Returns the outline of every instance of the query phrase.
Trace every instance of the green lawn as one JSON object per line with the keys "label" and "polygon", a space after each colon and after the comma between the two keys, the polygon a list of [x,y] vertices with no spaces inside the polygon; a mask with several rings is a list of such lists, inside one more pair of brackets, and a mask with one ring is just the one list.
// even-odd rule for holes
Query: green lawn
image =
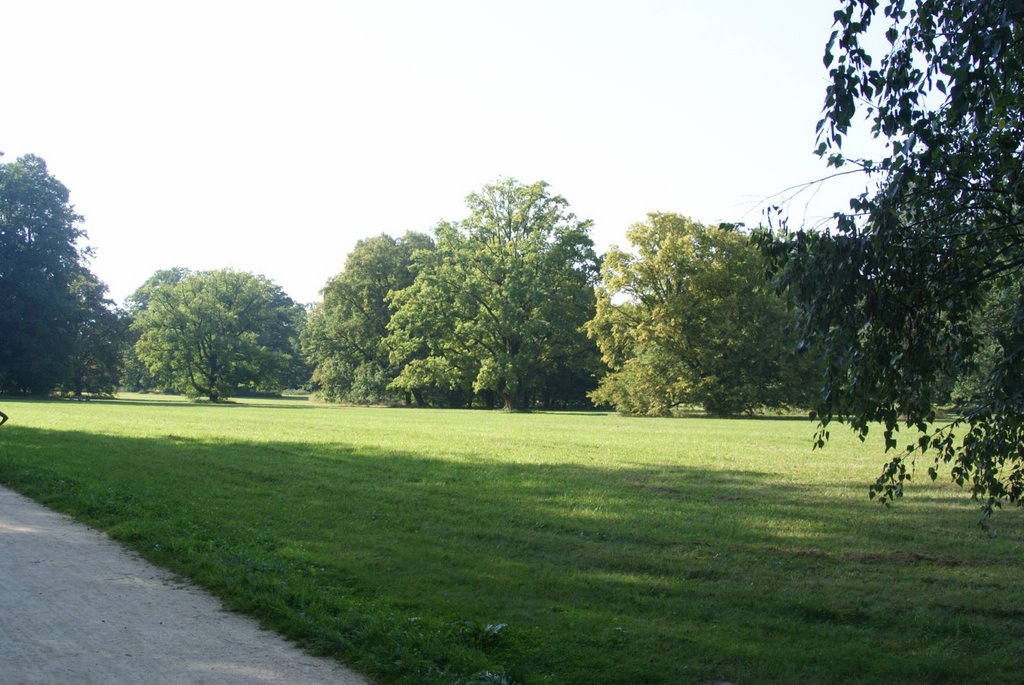
{"label": "green lawn", "polygon": [[923,463],[907,497],[890,510],[867,500],[866,493],[884,459],[877,441],[863,444],[837,428],[826,451],[810,451],[813,424],[804,420],[631,419],[613,415],[344,408],[290,399],[211,406],[158,397],[129,396],[115,401],[3,401],[12,422],[0,429],[0,482],[105,530],[150,559],[208,587],[233,608],[250,613],[318,653],[332,654],[383,683],[862,683],[867,682],[978,683],[1017,677],[1024,658],[1024,512],[1013,508],[997,514],[987,531],[978,528],[979,510],[957,487],[928,483]]}

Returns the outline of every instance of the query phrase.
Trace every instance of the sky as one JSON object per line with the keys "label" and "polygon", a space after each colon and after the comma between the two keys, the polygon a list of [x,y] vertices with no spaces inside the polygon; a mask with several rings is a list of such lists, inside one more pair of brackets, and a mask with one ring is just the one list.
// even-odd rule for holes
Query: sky
{"label": "sky", "polygon": [[[835,4],[825,0],[430,0],[156,1],[0,0],[0,39],[5,63],[0,122],[0,148],[7,163],[28,152],[41,157],[68,188],[95,254],[89,265],[119,304],[157,270],[177,266],[200,270],[230,268],[266,275],[298,302],[313,303],[359,239],[385,233],[428,232],[440,221],[466,218],[465,196],[500,178],[547,182],[581,219],[591,219],[596,247],[627,246],[626,229],[653,211],[675,211],[705,223],[763,221],[764,204],[786,198],[780,191],[829,173],[812,151],[826,85],[822,58]],[[791,224],[810,224],[840,208],[863,183],[849,178],[815,187],[788,202]]]}

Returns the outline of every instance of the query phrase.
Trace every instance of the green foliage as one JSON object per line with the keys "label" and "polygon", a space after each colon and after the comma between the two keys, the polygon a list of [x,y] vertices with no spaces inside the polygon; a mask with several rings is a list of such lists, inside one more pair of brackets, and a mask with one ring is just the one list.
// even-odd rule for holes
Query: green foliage
{"label": "green foliage", "polygon": [[549,193],[544,182],[525,185],[508,178],[467,197],[470,217],[459,223],[442,222],[435,230],[436,250],[414,255],[416,277],[411,286],[392,295],[394,310],[388,342],[394,360],[408,360],[392,386],[411,392],[453,393],[463,396],[495,397],[509,410],[535,405],[544,396],[555,402],[553,375],[575,373],[582,379],[595,352],[580,330],[593,308],[592,282],[596,271],[596,259],[589,233],[590,222],[578,220],[569,210],[567,200]]}
{"label": "green foliage", "polygon": [[431,250],[434,242],[424,234],[409,232],[401,239],[383,235],[359,241],[347,258],[344,270],[329,281],[322,291],[323,301],[312,310],[302,341],[303,354],[314,368],[313,379],[324,397],[331,400],[370,404],[395,402],[402,398],[402,392],[387,388],[397,375],[404,360],[391,361],[389,350],[383,344],[391,317],[387,298],[391,292],[403,289],[412,283],[411,260],[416,250]]}
{"label": "green foliage", "polygon": [[951,392],[951,399],[954,406],[968,411],[984,404],[986,395],[990,392],[990,381],[997,371],[1003,354],[1003,344],[1000,340],[1006,321],[1011,320],[1015,313],[1024,310],[1024,273],[1018,272],[1004,275],[994,281],[991,288],[987,291],[971,325],[978,337],[977,348],[956,380]]}
{"label": "green foliage", "polygon": [[983,532],[974,525],[978,514],[949,483],[922,483],[922,495],[893,510],[874,506],[862,496],[862,483],[876,471],[882,436],[861,443],[848,433],[837,433],[828,453],[809,460],[806,441],[813,422],[793,419],[643,419],[596,413],[415,411],[344,407],[284,399],[193,406],[178,398],[147,395],[87,403],[5,400],[14,420],[0,429],[0,481],[92,524],[152,560],[204,585],[233,610],[247,612],[310,650],[343,660],[382,685],[442,685],[509,681],[518,685],[668,685],[721,683],[867,683],[893,680],[893,660],[879,657],[879,645],[914,645],[899,655],[899,683],[979,685],[1019,671],[1024,608],[1024,511],[1009,511]]}
{"label": "green foliage", "polygon": [[126,302],[129,313],[136,314],[149,308],[150,302],[156,290],[166,286],[172,286],[195,272],[183,267],[172,267],[172,268],[158,270],[141,285],[133,294],[128,297]]}
{"label": "green foliage", "polygon": [[306,363],[301,353],[301,339],[308,317],[305,307],[297,303],[278,286],[262,277],[255,277],[264,282],[269,294],[269,308],[273,315],[274,321],[264,328],[259,338],[259,344],[274,353],[278,362],[275,375],[256,382],[247,384],[244,388],[258,392],[278,392],[284,389],[298,389],[308,385],[312,371],[311,367]]}
{"label": "green foliage", "polygon": [[797,358],[794,339],[789,329],[794,320],[784,301],[763,286],[764,261],[746,235],[730,227],[704,226],[679,215],[651,213],[646,223],[636,224],[627,233],[634,252],[611,249],[604,260],[595,316],[587,325],[612,370],[592,396],[596,403],[612,405],[623,413],[661,415],[680,405],[701,405],[711,414],[735,414],[761,407],[778,408],[805,403],[807,383],[816,370],[811,360]]}
{"label": "green foliage", "polygon": [[[807,343],[820,350],[826,361],[826,381],[819,409],[822,445],[831,421],[846,421],[863,436],[875,421],[883,423],[887,448],[897,450],[870,492],[888,502],[901,495],[916,455],[932,455],[936,467],[949,462],[955,482],[968,484],[987,512],[1003,501],[1024,503],[1024,314],[1020,306],[1020,270],[1024,266],[1022,142],[1024,135],[1024,4],[1019,0],[889,0],[880,18],[878,0],[844,0],[835,14],[836,28],[826,49],[825,64],[831,67],[818,153],[835,166],[859,165],[875,186],[850,202],[851,212],[838,214],[835,229],[823,234],[801,231],[764,234],[762,243],[775,262],[781,282],[798,301]],[[949,423],[937,423],[935,409],[950,381],[975,365],[987,345],[986,375],[965,414]],[[881,160],[847,158],[842,148],[860,113],[887,149]],[[871,31],[886,34],[888,49],[876,60],[865,46]],[[988,304],[996,292],[1009,293],[1008,306],[996,310]],[[896,435],[901,425],[920,434],[901,447]],[[979,326],[978,315],[986,307],[998,319]]]}
{"label": "green foliage", "polygon": [[191,397],[205,396],[214,402],[243,390],[276,391],[284,388],[295,356],[303,316],[302,309],[283,293],[278,286],[262,276],[228,270],[179,274],[172,278],[155,276],[145,294],[145,308],[138,311],[132,326],[139,336],[135,345],[136,355],[157,380]]}
{"label": "green foliage", "polygon": [[68,189],[49,173],[45,161],[28,154],[13,163],[0,164],[0,329],[4,338],[0,350],[0,392],[25,392],[48,393],[69,374],[68,364],[76,350],[75,323],[80,317],[78,298],[71,287],[78,279],[90,277],[84,266],[84,252],[76,245],[85,234],[79,227],[81,218],[70,205]]}
{"label": "green foliage", "polygon": [[126,300],[126,309],[125,316],[128,322],[128,338],[129,344],[125,346],[121,379],[121,387],[130,391],[174,391],[168,382],[162,382],[153,375],[145,363],[137,356],[136,347],[139,337],[139,329],[131,324],[148,308],[152,293],[161,286],[174,285],[192,272],[188,269],[181,267],[175,267],[170,269],[158,270]]}
{"label": "green foliage", "polygon": [[119,387],[125,352],[129,346],[128,321],[106,296],[106,286],[87,271],[82,270],[71,284],[70,290],[77,300],[76,316],[71,340],[73,349],[68,361],[65,374],[58,388],[64,393],[79,396],[85,393],[110,396]]}

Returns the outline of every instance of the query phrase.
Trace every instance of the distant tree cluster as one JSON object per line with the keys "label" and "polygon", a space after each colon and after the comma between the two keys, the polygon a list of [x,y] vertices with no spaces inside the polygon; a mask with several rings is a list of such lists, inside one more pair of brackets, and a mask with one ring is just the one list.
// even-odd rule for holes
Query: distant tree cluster
{"label": "distant tree cluster", "polygon": [[506,179],[468,197],[470,216],[462,222],[441,222],[430,236],[409,232],[402,240],[381,236],[360,242],[347,261],[345,270],[325,286],[323,302],[315,307],[302,340],[308,360],[315,365],[314,379],[326,397],[348,401],[393,401],[438,406],[500,406],[507,408],[584,406],[600,370],[595,347],[587,340],[582,327],[592,313],[597,262],[587,223],[574,218],[563,198],[550,194],[545,183],[526,185]]}
{"label": "distant tree cluster", "polygon": [[631,230],[632,252],[613,249],[602,259],[594,251],[589,222],[575,217],[564,198],[550,193],[546,184],[501,180],[467,197],[468,217],[439,223],[430,234],[411,232],[400,238],[383,235],[360,241],[308,313],[266,277],[229,270],[198,272],[179,267],[156,272],[117,310],[105,296],[106,288],[87,270],[79,218],[68,201],[68,190],[49,174],[42,160],[30,156],[0,167],[0,319],[5,335],[0,355],[0,393],[111,393],[117,388],[172,392],[219,401],[238,394],[278,392],[285,388],[311,386],[332,402],[519,409],[612,406],[624,413],[666,414],[680,406],[702,406],[711,413],[728,414],[801,403],[809,367],[796,357],[786,328],[792,317],[783,300],[759,286],[765,264],[744,233],[727,227],[703,227],[679,216],[654,214]]}
{"label": "distant tree cluster", "polygon": [[504,408],[613,406],[623,413],[665,415],[680,407],[700,407],[719,415],[806,404],[815,364],[797,354],[791,327],[795,317],[785,301],[764,286],[765,262],[746,234],[734,227],[704,227],[678,215],[654,214],[629,232],[633,251],[611,250],[602,260],[594,251],[589,222],[574,217],[565,198],[551,194],[543,181],[529,185],[507,178],[467,197],[469,216],[460,222],[441,222],[430,237],[409,232],[402,240],[381,236],[359,242],[344,270],[327,284],[303,334],[303,349],[314,370],[314,380],[325,398],[351,402],[401,402],[437,406],[479,406]]}
{"label": "distant tree cluster", "polygon": [[65,186],[50,174],[43,159],[28,155],[0,167],[0,393],[86,395],[110,395],[121,386],[141,390],[170,390],[215,401],[242,392],[272,392],[305,384],[310,373],[299,352],[299,337],[306,313],[277,286],[263,277],[228,270],[196,273],[180,268],[158,272],[131,297],[127,308],[119,311],[106,296],[107,287],[87,268],[89,250],[79,244],[86,238]]}

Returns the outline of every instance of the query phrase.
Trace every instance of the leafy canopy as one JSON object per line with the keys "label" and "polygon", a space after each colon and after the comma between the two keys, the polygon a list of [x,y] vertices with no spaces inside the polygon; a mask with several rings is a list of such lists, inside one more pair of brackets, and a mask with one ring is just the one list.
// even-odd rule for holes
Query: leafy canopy
{"label": "leafy canopy", "polygon": [[[835,14],[836,27],[824,54],[830,77],[817,151],[836,167],[859,166],[873,182],[869,190],[851,200],[850,211],[837,214],[834,229],[824,233],[782,230],[761,236],[785,286],[799,303],[806,342],[820,351],[826,363],[826,382],[818,411],[821,422],[818,444],[825,442],[829,422],[846,421],[863,436],[876,421],[884,426],[887,448],[896,452],[870,491],[887,502],[901,495],[915,456],[927,454],[935,460],[928,473],[935,479],[940,463],[949,463],[954,481],[968,486],[987,512],[1004,500],[1020,504],[1024,495],[1024,310],[1020,308],[1024,251],[1021,209],[1024,204],[1024,0],[843,0]],[[850,133],[861,121],[886,147],[881,159],[848,157],[843,149]],[[973,393],[963,399],[962,413],[949,422],[937,421],[936,407],[946,400],[950,380],[973,374]],[[901,427],[919,434],[901,446],[897,434]],[[879,55],[868,48],[877,37],[887,46]]]}
{"label": "leafy canopy", "polygon": [[124,361],[124,355],[128,342],[128,320],[106,296],[107,287],[87,270],[82,270],[69,285],[77,304],[71,337],[72,352],[58,388],[65,394],[81,396],[85,393],[111,396],[116,391],[120,384]]}
{"label": "leafy canopy", "polygon": [[146,308],[139,311],[132,325],[139,335],[135,353],[154,376],[173,388],[191,397],[207,397],[212,401],[222,400],[242,388],[257,390],[281,390],[282,378],[296,354],[295,345],[301,320],[301,308],[285,295],[277,285],[264,277],[230,270],[177,274],[172,278],[150,280],[154,286],[146,291]]}
{"label": "leafy canopy", "polygon": [[426,234],[409,232],[402,238],[381,235],[359,241],[347,258],[344,270],[331,279],[322,290],[323,300],[312,311],[302,338],[303,353],[314,367],[313,379],[326,399],[363,403],[381,403],[396,400],[396,391],[387,388],[400,371],[400,364],[390,360],[390,352],[384,344],[391,316],[388,299],[390,293],[409,286],[413,279],[411,265],[413,252],[433,249],[433,241]]}
{"label": "leafy canopy", "polygon": [[116,314],[104,296],[106,288],[86,268],[89,251],[78,244],[86,236],[80,226],[81,219],[69,201],[69,190],[49,172],[44,160],[28,154],[12,163],[0,164],[0,327],[3,343],[0,347],[0,392],[48,393],[59,385],[72,392],[95,389],[110,390],[110,376],[116,373],[116,364],[110,360],[112,347],[116,345]]}
{"label": "leafy canopy", "polygon": [[459,223],[442,222],[435,230],[436,250],[415,253],[416,278],[411,286],[393,295],[394,312],[389,343],[394,359],[410,359],[392,385],[408,391],[437,388],[470,392],[498,398],[507,410],[521,408],[531,404],[552,376],[584,359],[589,345],[581,329],[593,307],[592,283],[596,272],[596,257],[589,234],[590,222],[576,219],[564,198],[549,193],[544,182],[525,185],[511,178],[487,186],[466,198],[471,216]]}
{"label": "leafy canopy", "polygon": [[612,370],[591,395],[598,404],[611,404],[622,413],[664,415],[679,405],[701,405],[712,414],[735,414],[761,407],[781,407],[805,401],[806,375],[811,373],[810,365],[796,357],[795,342],[787,328],[793,319],[783,300],[764,286],[764,260],[745,234],[727,226],[704,226],[678,214],[650,213],[647,222],[633,225],[627,233],[633,251],[612,248],[604,259],[594,318],[587,325]]}

